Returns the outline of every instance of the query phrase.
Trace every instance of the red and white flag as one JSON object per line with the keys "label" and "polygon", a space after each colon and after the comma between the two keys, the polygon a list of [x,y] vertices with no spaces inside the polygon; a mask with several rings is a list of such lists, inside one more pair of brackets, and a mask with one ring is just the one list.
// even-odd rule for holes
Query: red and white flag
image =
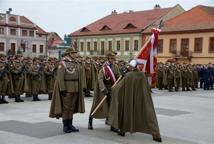
{"label": "red and white flag", "polygon": [[157,64],[157,60],[156,56],[158,43],[158,37],[160,30],[161,29],[155,28],[152,29],[152,34],[149,39],[141,49],[140,51],[135,58],[137,61],[141,61],[138,63],[142,63],[144,64],[140,66],[141,70],[145,71],[147,75],[152,75],[152,84],[156,83],[155,82],[155,69]]}

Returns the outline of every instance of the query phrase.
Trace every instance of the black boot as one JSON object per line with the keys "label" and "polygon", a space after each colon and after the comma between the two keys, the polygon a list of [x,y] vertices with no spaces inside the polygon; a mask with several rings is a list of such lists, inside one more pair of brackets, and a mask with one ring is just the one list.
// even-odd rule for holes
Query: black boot
{"label": "black boot", "polygon": [[38,94],[36,94],[36,101],[42,101],[38,98]]}
{"label": "black boot", "polygon": [[66,133],[71,133],[73,131],[69,129],[69,120],[63,120],[63,132]]}
{"label": "black boot", "polygon": [[154,141],[158,142],[162,142],[162,139],[160,138],[153,138]]}
{"label": "black boot", "polygon": [[110,129],[110,131],[118,133],[119,131],[119,130],[111,126]]}
{"label": "black boot", "polygon": [[36,95],[34,93],[33,97],[33,101],[38,101],[36,99]]}
{"label": "black boot", "polygon": [[23,102],[25,101],[21,99],[20,96],[21,95],[17,95],[16,97],[15,95],[15,102]]}
{"label": "black boot", "polygon": [[79,129],[75,128],[73,125],[73,119],[70,119],[69,122],[69,127],[72,132],[79,132]]}
{"label": "black boot", "polygon": [[118,133],[118,135],[125,137],[123,136],[125,136],[125,132],[122,132],[121,129]]}
{"label": "black boot", "polygon": [[106,118],[105,123],[107,125],[109,125],[108,120],[108,118]]}
{"label": "black boot", "polygon": [[4,104],[8,104],[8,101],[5,100],[5,96],[2,96],[2,103]]}
{"label": "black boot", "polygon": [[88,128],[88,129],[93,130],[93,118],[91,117],[89,117]]}
{"label": "black boot", "polygon": [[52,100],[52,93],[49,93],[48,96],[48,100]]}
{"label": "black boot", "polygon": [[3,103],[2,98],[2,96],[0,96],[0,104],[2,104]]}

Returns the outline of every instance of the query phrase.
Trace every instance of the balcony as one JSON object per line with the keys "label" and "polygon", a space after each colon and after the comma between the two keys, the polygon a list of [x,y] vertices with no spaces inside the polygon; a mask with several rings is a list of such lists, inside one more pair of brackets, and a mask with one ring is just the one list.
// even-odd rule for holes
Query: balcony
{"label": "balcony", "polygon": [[192,57],[192,51],[176,51],[172,52],[172,54],[173,58],[177,61],[179,59],[185,59],[189,61],[191,61]]}

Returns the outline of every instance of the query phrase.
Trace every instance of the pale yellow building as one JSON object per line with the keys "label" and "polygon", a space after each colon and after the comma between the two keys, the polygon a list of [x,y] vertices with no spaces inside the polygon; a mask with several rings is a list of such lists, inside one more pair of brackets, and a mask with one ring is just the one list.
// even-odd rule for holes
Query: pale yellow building
{"label": "pale yellow building", "polygon": [[135,56],[142,46],[143,41],[142,40],[142,31],[146,30],[150,26],[155,24],[155,25],[159,24],[160,20],[165,21],[174,17],[184,12],[184,9],[179,5],[169,8],[161,8],[158,6],[151,10],[139,11],[136,12],[132,11],[122,13],[118,13],[114,11],[109,15],[72,33],[71,34],[72,40],[77,48],[81,55],[88,55],[99,56],[104,54],[109,51],[116,51],[118,58],[129,59]]}

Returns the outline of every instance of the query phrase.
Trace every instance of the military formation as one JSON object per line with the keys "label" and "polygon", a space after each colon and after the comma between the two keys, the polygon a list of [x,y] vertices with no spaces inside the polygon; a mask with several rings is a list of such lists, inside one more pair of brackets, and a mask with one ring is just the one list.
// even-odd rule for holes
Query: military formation
{"label": "military formation", "polygon": [[202,88],[205,90],[209,90],[213,89],[214,83],[214,66],[213,64],[201,65],[182,64],[176,63],[172,63],[168,62],[164,64],[162,63],[158,63],[156,71],[157,87],[160,91],[164,89],[169,91],[169,92],[182,90],[180,91],[190,91],[190,90],[194,91],[198,88]]}
{"label": "military formation", "polygon": [[[60,60],[53,58],[44,56],[31,58],[22,56],[22,54],[12,55],[0,55],[0,104],[8,103],[4,97],[15,98],[15,102],[25,102],[21,97],[24,93],[26,97],[32,97],[32,101],[40,101],[39,94],[47,94],[50,101],[52,99],[49,117],[58,119],[62,117],[63,129],[63,133],[79,132],[79,129],[74,126],[73,121],[73,115],[76,113],[85,113],[85,108],[84,97],[91,97],[93,94],[93,101],[88,122],[88,129],[93,131],[93,119],[105,119],[105,124],[110,126],[110,131],[115,132],[121,136],[125,136],[126,131],[131,133],[138,132],[146,133],[152,135],[154,141],[160,142],[162,141],[151,95],[150,87],[146,75],[138,69],[138,65],[137,61],[133,60],[129,63],[123,60],[116,60],[116,52],[108,52],[105,57],[81,57],[74,48],[68,48]],[[214,64],[202,65],[197,65],[173,63],[158,63],[156,71],[156,78],[157,82],[156,87],[161,90],[165,89],[170,92],[175,91],[193,91],[200,87],[206,90],[213,89],[214,81]],[[142,100],[136,101],[138,99]]]}
{"label": "military formation", "polygon": [[6,104],[9,102],[5,100],[5,96],[8,96],[10,98],[14,98],[16,103],[17,102],[25,102],[23,101],[25,100],[21,99],[21,95],[25,94],[26,97],[32,97],[33,102],[34,101],[40,101],[38,94],[48,94],[49,96],[49,100],[51,99],[52,95],[53,87],[55,79],[56,74],[57,66],[58,63],[56,58],[40,57],[31,58],[29,57],[23,57],[21,53],[20,53],[16,55],[9,55],[7,56],[3,54],[0,55],[0,97],[1,95],[0,103],[2,104]]}

